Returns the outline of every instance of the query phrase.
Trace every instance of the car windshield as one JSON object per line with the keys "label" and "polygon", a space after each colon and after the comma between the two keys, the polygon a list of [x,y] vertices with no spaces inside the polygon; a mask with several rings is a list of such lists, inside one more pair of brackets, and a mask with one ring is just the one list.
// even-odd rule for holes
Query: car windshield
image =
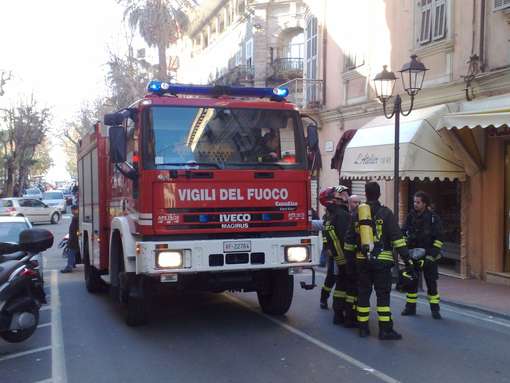
{"label": "car windshield", "polygon": [[19,237],[20,232],[24,230],[29,228],[28,224],[23,222],[0,222],[0,242],[11,242],[18,243]]}
{"label": "car windshield", "polygon": [[41,193],[40,190],[36,189],[27,189],[26,194],[29,195],[37,195]]}
{"label": "car windshield", "polygon": [[61,192],[45,192],[43,195],[43,199],[54,200],[59,199],[63,199],[63,193]]}
{"label": "car windshield", "polygon": [[305,151],[303,134],[298,121],[298,113],[294,111],[280,110],[216,108],[202,107],[178,107],[154,106],[147,111],[144,119],[147,133],[144,137],[144,167],[148,169],[190,167],[233,168],[262,167],[275,168],[305,168]]}

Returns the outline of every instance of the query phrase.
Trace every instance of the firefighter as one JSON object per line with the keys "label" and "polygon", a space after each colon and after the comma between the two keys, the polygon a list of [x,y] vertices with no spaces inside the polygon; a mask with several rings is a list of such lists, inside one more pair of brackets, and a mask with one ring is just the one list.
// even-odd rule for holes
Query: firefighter
{"label": "firefighter", "polygon": [[[437,286],[438,272],[437,260],[441,257],[440,252],[443,245],[443,241],[441,222],[437,214],[430,210],[430,196],[421,190],[415,193],[413,200],[414,210],[408,214],[404,228],[404,234],[406,235],[412,261],[417,275],[422,271],[427,286],[429,303],[433,319],[441,319],[439,304],[440,299]],[[410,278],[411,282],[407,289],[407,296],[405,309],[403,310],[402,315],[407,316],[416,314],[416,308],[418,285],[418,278]]]}
{"label": "firefighter", "polygon": [[347,187],[340,185],[333,187],[327,188],[320,193],[319,199],[321,203],[327,209],[324,220],[324,228],[323,232],[324,246],[328,255],[328,265],[326,278],[321,293],[321,308],[327,308],[327,300],[334,285],[333,298],[334,324],[344,324],[345,320],[346,283],[345,272],[345,259],[343,251],[344,237],[350,223],[350,216],[348,208],[348,200],[349,196]]}
{"label": "firefighter", "polygon": [[379,340],[398,340],[403,337],[394,330],[390,307],[390,296],[392,281],[391,269],[394,263],[392,249],[396,249],[406,265],[406,270],[411,270],[412,266],[409,261],[408,249],[397,222],[392,212],[389,208],[382,206],[378,200],[380,196],[380,188],[377,182],[370,182],[365,185],[367,204],[361,204],[355,214],[346,238],[344,248],[349,271],[355,267],[358,280],[357,318],[360,337],[367,337],[370,333],[369,329],[370,297],[374,287],[377,298],[377,309],[379,324]]}

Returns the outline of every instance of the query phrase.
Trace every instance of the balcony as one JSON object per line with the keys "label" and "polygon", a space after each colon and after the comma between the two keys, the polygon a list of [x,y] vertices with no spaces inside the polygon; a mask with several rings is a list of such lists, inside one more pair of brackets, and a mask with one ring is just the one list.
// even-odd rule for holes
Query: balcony
{"label": "balcony", "polygon": [[273,81],[281,81],[290,80],[303,77],[303,58],[277,58],[270,64],[270,68],[268,80]]}
{"label": "balcony", "polygon": [[254,78],[254,66],[240,65],[231,69],[224,74],[216,78],[213,82],[217,85],[252,85]]}
{"label": "balcony", "polygon": [[278,85],[280,87],[285,87],[289,89],[289,95],[286,100],[295,104],[302,110],[317,111],[323,106],[323,80],[316,80],[300,78],[296,78]]}

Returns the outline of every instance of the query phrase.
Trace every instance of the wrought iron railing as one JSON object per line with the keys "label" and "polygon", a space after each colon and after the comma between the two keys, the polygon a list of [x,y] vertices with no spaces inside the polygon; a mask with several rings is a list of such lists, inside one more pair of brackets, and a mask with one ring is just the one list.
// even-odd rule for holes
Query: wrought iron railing
{"label": "wrought iron railing", "polygon": [[286,79],[303,78],[303,58],[278,58],[273,61],[271,65],[272,78],[277,79]]}
{"label": "wrought iron railing", "polygon": [[214,83],[220,85],[237,85],[249,83],[252,83],[254,79],[254,66],[240,65],[231,69],[227,72],[215,79]]}
{"label": "wrought iron railing", "polygon": [[286,100],[295,104],[302,109],[320,109],[323,104],[323,80],[319,80],[299,78],[296,78],[279,85],[279,87],[285,87],[289,89],[289,95]]}

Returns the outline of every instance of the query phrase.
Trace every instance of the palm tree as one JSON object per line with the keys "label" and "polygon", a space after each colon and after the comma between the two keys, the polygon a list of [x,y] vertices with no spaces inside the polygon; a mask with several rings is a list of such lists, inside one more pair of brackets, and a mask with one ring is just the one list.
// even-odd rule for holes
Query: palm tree
{"label": "palm tree", "polygon": [[155,47],[158,49],[159,67],[159,78],[164,81],[167,76],[167,69],[166,50],[170,43],[175,43],[185,30],[187,28],[189,20],[185,12],[186,9],[197,5],[196,0],[118,0],[118,2],[125,5],[124,19],[128,19],[130,27],[134,30],[138,29],[141,36],[149,47]]}

